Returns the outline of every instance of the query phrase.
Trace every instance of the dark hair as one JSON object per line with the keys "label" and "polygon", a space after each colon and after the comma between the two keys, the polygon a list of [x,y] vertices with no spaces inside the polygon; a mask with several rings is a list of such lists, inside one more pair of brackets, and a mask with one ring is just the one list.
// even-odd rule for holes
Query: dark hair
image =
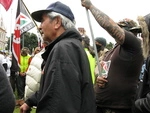
{"label": "dark hair", "polygon": [[83,48],[87,48],[92,56],[95,57],[95,53],[93,49],[90,45],[90,40],[88,36],[86,35],[84,36],[82,36],[82,41],[84,41],[85,42],[83,46],[85,47]]}

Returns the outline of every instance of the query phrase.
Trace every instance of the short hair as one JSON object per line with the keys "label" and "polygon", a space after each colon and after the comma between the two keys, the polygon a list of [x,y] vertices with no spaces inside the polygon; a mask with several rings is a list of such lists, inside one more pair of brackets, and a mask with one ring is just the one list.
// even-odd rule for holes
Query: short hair
{"label": "short hair", "polygon": [[71,20],[59,13],[54,12],[50,12],[46,14],[51,18],[49,19],[53,19],[51,20],[55,19],[58,15],[62,20],[62,25],[64,28],[66,30],[70,28],[75,28],[75,21],[72,22]]}
{"label": "short hair", "polygon": [[84,45],[82,45],[86,48],[88,48],[90,45],[90,40],[88,36],[87,35],[83,35],[85,36],[82,36],[82,41],[84,41]]}

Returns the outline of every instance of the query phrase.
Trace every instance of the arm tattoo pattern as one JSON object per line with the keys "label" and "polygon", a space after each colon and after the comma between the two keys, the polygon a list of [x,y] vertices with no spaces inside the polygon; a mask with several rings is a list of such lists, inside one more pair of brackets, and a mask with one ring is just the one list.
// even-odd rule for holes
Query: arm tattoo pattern
{"label": "arm tattoo pattern", "polygon": [[90,9],[91,13],[92,13],[96,20],[102,28],[104,28],[117,42],[121,44],[124,42],[125,34],[122,28],[121,28],[108,16],[95,7],[93,6],[91,6]]}

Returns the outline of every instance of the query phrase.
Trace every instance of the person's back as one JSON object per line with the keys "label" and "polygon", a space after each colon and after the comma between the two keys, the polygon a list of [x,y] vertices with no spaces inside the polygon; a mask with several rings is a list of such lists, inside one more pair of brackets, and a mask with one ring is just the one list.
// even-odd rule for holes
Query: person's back
{"label": "person's back", "polygon": [[13,111],[15,107],[15,98],[11,87],[6,74],[3,67],[2,66],[1,64],[0,67],[0,113],[13,113]]}
{"label": "person's back", "polygon": [[96,63],[95,59],[95,55],[92,49],[91,48],[90,44],[90,40],[87,35],[83,36],[82,37],[82,44],[87,55],[89,61],[91,73],[92,79],[93,84],[95,84],[95,76],[94,72],[95,68],[95,61]]}
{"label": "person's back", "polygon": [[97,47],[98,58],[99,56],[98,60],[99,60],[96,64],[94,72],[96,77],[97,76],[99,75],[98,63],[102,63],[101,62],[105,56],[108,51],[107,47],[106,49],[107,42],[105,38],[101,37],[96,37],[95,39],[96,49]]}
{"label": "person's back", "polygon": [[24,100],[25,100],[35,93],[35,92],[39,90],[41,75],[41,65],[43,60],[41,56],[41,54],[44,52],[40,52],[36,54],[32,59],[29,66],[27,71],[26,74],[26,84],[25,89]]}

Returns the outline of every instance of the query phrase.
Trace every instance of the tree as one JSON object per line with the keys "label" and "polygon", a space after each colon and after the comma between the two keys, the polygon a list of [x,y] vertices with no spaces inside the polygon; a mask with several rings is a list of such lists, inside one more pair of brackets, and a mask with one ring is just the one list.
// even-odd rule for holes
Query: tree
{"label": "tree", "polygon": [[[21,37],[21,48],[24,47],[28,47],[32,53],[33,48],[37,47],[38,45],[37,35],[33,33],[28,32],[24,33]],[[8,40],[6,50],[9,50],[10,48],[10,38],[8,38]],[[12,39],[13,35],[12,33],[11,42],[13,38]]]}
{"label": "tree", "polygon": [[115,45],[111,42],[108,42],[110,43],[106,45],[106,48],[109,50],[113,48],[114,46]]}
{"label": "tree", "polygon": [[21,48],[23,47],[27,47],[31,50],[30,51],[34,50],[32,49],[38,46],[37,34],[36,36],[34,33],[27,32],[25,33],[21,36]]}

